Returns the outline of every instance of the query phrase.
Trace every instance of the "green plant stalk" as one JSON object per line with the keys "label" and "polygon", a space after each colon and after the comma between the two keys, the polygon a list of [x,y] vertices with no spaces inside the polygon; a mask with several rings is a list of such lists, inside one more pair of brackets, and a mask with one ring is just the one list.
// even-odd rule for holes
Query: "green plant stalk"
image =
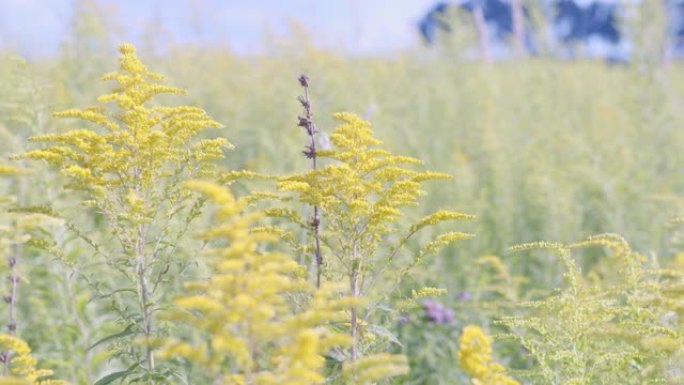
{"label": "green plant stalk", "polygon": [[[357,298],[361,296],[360,283],[360,262],[358,254],[358,247],[356,242],[353,243],[352,268],[350,279],[350,289],[352,298]],[[358,357],[358,308],[355,304],[351,309],[351,322],[350,320],[352,341],[351,354],[351,362],[357,361]]]}
{"label": "green plant stalk", "polygon": [[145,232],[144,227],[141,223],[138,227],[137,252],[138,268],[138,284],[141,312],[143,320],[143,332],[145,336],[147,361],[149,370],[154,370],[155,366],[153,350],[149,344],[149,341],[152,334],[152,314],[153,303],[150,298],[150,294],[148,284],[149,267],[144,254],[145,250],[145,244],[144,240]]}

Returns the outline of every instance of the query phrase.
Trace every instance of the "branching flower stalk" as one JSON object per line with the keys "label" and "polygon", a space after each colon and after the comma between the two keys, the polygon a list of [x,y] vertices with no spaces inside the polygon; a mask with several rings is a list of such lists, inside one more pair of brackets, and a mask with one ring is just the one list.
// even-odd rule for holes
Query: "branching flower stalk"
{"label": "branching flower stalk", "polygon": [[[421,164],[420,160],[411,157],[396,155],[379,147],[382,142],[374,137],[369,123],[350,113],[338,113],[333,116],[341,123],[331,135],[332,149],[316,151],[318,157],[330,159],[330,165],[302,174],[291,175],[280,179],[278,186],[281,191],[295,193],[300,202],[319,207],[326,217],[326,230],[320,233],[321,244],[334,259],[328,259],[331,280],[349,285],[349,295],[361,303],[352,307],[348,320],[349,331],[352,341],[344,371],[349,383],[368,384],[406,372],[405,357],[376,352],[386,347],[369,345],[363,337],[373,333],[367,327],[373,320],[364,317],[373,311],[366,305],[382,297],[393,288],[393,282],[403,276],[405,271],[420,262],[426,254],[434,253],[442,247],[473,235],[459,232],[448,232],[439,236],[425,246],[408,261],[397,262],[394,257],[400,252],[390,245],[397,243],[393,235],[399,232],[409,234],[399,240],[398,250],[419,230],[449,220],[473,219],[473,216],[445,210],[440,210],[423,218],[407,229],[403,228],[400,218],[404,215],[402,208],[416,205],[419,197],[424,194],[420,186],[424,181],[450,178],[448,174],[413,170],[407,166]],[[306,222],[288,210],[272,210],[273,216],[286,217],[301,225]],[[380,282],[391,287],[379,287]]]}
{"label": "branching flower stalk", "polygon": [[[317,170],[317,157],[316,140],[317,128],[313,120],[313,115],[311,111],[311,101],[309,95],[309,78],[303,74],[298,79],[300,84],[304,90],[304,95],[299,97],[298,99],[304,109],[304,116],[299,116],[299,121],[298,125],[304,128],[310,140],[303,153],[309,159],[311,159],[313,172]],[[319,235],[321,221],[319,205],[313,205],[314,212],[310,224],[314,238],[315,246],[316,286],[318,289],[321,284],[321,280],[323,260],[320,241],[320,233]]]}
{"label": "branching flower stalk", "polygon": [[[132,44],[122,44],[121,48],[120,71],[106,74],[103,80],[114,80],[118,85],[112,92],[97,98],[101,105],[82,109],[72,109],[56,113],[56,117],[75,118],[95,124],[103,133],[86,129],[75,130],[62,134],[39,135],[30,139],[35,142],[49,143],[47,147],[23,154],[19,157],[43,160],[57,167],[70,183],[66,187],[85,192],[88,199],[82,203],[94,208],[105,217],[120,248],[116,252],[102,253],[96,244],[97,254],[105,258],[108,265],[123,274],[126,281],[136,282],[136,288],[112,287],[112,294],[123,289],[136,292],[139,317],[130,317],[121,321],[135,325],[143,339],[145,366],[149,372],[155,370],[153,343],[158,334],[154,324],[154,315],[160,308],[164,292],[158,292],[161,281],[173,262],[177,264],[176,250],[191,221],[199,215],[203,200],[182,186],[186,179],[215,176],[213,160],[223,158],[223,150],[231,145],[224,138],[195,140],[201,129],[221,126],[200,108],[189,106],[165,107],[148,105],[152,98],[161,94],[186,94],[185,90],[161,84],[162,75],[151,72],[138,58]],[[106,109],[105,105],[113,102],[114,106]],[[94,245],[91,240],[86,239],[87,244]]]}
{"label": "branching flower stalk", "polygon": [[168,314],[172,319],[181,321],[202,334],[200,340],[169,339],[160,351],[160,357],[166,359],[185,359],[197,365],[212,383],[255,385],[275,384],[310,385],[325,383],[325,354],[330,350],[350,346],[350,337],[335,330],[331,325],[343,321],[349,306],[353,304],[353,299],[339,295],[340,289],[328,283],[316,288],[308,282],[306,269],[286,255],[262,250],[279,239],[279,234],[273,233],[262,227],[258,232],[254,226],[264,213],[246,211],[250,202],[249,198],[235,198],[227,188],[207,182],[194,181],[188,183],[189,188],[201,192],[216,206],[215,224],[200,235],[212,245],[205,251],[213,272],[210,279],[186,283],[186,292],[174,302],[180,311]]}

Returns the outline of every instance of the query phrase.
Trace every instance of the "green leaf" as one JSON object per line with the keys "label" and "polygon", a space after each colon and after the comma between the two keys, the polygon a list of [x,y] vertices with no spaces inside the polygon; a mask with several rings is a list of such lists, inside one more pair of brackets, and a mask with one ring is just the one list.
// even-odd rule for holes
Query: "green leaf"
{"label": "green leaf", "polygon": [[101,344],[121,338],[134,334],[135,334],[134,328],[135,324],[131,324],[128,326],[122,331],[118,333],[102,338],[87,349],[89,351]]}
{"label": "green leaf", "polygon": [[130,288],[121,288],[123,289],[118,289],[106,294],[101,294],[92,296],[88,301],[88,303],[90,303],[94,301],[103,299],[108,298],[116,294],[121,293],[125,293],[127,292],[135,295],[138,292],[134,289]]}
{"label": "green leaf", "polygon": [[127,369],[126,370],[117,372],[111,373],[102,378],[97,381],[94,385],[106,385],[111,383],[118,379],[126,377],[129,374],[133,371],[133,367],[131,367]]}

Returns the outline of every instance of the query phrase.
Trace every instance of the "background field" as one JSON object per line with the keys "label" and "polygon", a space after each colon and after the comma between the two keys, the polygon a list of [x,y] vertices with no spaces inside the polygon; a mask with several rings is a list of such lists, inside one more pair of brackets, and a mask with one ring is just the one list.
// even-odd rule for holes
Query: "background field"
{"label": "background field", "polygon": [[[220,167],[283,175],[308,169],[308,161],[300,155],[307,139],[295,119],[300,112],[298,74],[310,76],[314,115],[320,129],[329,133],[333,129],[332,112],[353,111],[371,122],[376,134],[392,152],[422,158],[427,169],[453,174],[454,180],[427,183],[427,194],[408,217],[417,218],[441,207],[477,215],[477,221],[455,226],[460,230],[476,233],[478,237],[447,248],[421,266],[401,285],[404,293],[421,286],[442,287],[450,291],[441,301],[456,310],[457,323],[455,328],[425,326],[413,331],[397,331],[412,354],[426,362],[414,383],[439,384],[468,383],[462,373],[453,366],[459,328],[470,322],[501,331],[490,323],[499,316],[516,314],[506,305],[522,299],[538,299],[564,285],[562,264],[552,255],[508,252],[508,246],[535,241],[578,242],[593,234],[610,232],[624,236],[634,249],[658,266],[673,266],[683,241],[669,221],[684,211],[684,71],[679,61],[666,68],[645,54],[630,64],[610,66],[600,61],[560,61],[544,57],[507,60],[486,65],[459,56],[453,46],[419,48],[380,56],[354,55],[312,45],[308,32],[294,30],[286,38],[269,41],[266,54],[238,55],[217,47],[177,45],[160,54],[140,44],[138,53],[150,68],[167,76],[168,83],[190,90],[184,101],[203,108],[225,127],[207,132],[208,137],[225,136],[235,145]],[[28,149],[27,137],[40,133],[59,132],[79,127],[75,122],[52,119],[52,111],[87,106],[107,89],[100,75],[115,69],[118,41],[85,14],[57,54],[27,61],[7,50],[0,61],[0,155],[5,158]],[[71,267],[30,248],[20,270],[28,283],[21,285],[19,323],[22,336],[35,347],[36,356],[62,378],[78,383],[92,383],[117,362],[107,360],[107,350],[87,348],[118,327],[90,301],[92,293]],[[35,163],[22,163],[33,172],[15,183],[2,183],[0,189],[16,194],[23,206],[48,204],[73,217],[89,218],[56,174]],[[599,248],[577,254],[582,271],[609,282],[616,275],[616,261]],[[57,223],[53,234],[73,262],[84,258],[91,251]],[[519,369],[530,364],[523,351],[506,342],[497,347],[503,362]],[[499,256],[508,275],[480,259],[489,255]],[[428,240],[436,232],[425,231],[416,241]],[[90,231],[105,225],[86,219]],[[236,184],[237,194],[246,191],[251,184]],[[92,265],[87,272],[94,275],[105,266]]]}

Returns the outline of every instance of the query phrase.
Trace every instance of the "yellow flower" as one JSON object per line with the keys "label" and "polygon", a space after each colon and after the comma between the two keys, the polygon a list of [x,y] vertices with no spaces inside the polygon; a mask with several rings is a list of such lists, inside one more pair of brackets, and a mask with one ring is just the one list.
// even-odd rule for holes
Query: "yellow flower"
{"label": "yellow flower", "polygon": [[[185,90],[160,84],[163,76],[150,72],[138,58],[132,44],[122,44],[121,48],[120,71],[105,75],[103,79],[114,81],[119,84],[112,92],[98,98],[100,105],[81,109],[70,109],[55,113],[55,117],[80,119],[94,124],[100,130],[79,129],[60,134],[46,134],[30,138],[32,142],[48,143],[47,147],[27,152],[18,157],[44,160],[58,167],[64,175],[73,180],[71,187],[91,191],[97,187],[138,185],[142,188],[152,188],[173,165],[181,164],[201,174],[214,170],[209,161],[223,157],[222,149],[231,145],[223,138],[199,141],[193,145],[189,143],[205,128],[221,126],[200,108],[188,106],[170,107],[152,107],[147,105],[149,100],[160,94],[186,94]],[[107,108],[107,103],[115,102],[119,109]]]}
{"label": "yellow flower", "polygon": [[[214,216],[219,225],[204,232],[202,238],[215,242],[215,246],[207,252],[213,273],[209,279],[189,283],[186,287],[188,294],[176,299],[175,304],[181,311],[168,316],[183,321],[206,336],[204,341],[191,344],[170,339],[158,354],[160,358],[183,357],[196,363],[212,375],[230,379],[227,383],[244,384],[246,378],[254,379],[254,384],[301,385],[322,384],[325,380],[324,370],[325,362],[323,354],[335,347],[349,344],[348,336],[338,333],[329,326],[332,321],[337,321],[350,305],[350,301],[338,295],[339,289],[328,285],[314,292],[303,273],[304,268],[283,254],[262,251],[260,244],[276,242],[277,238],[266,232],[254,230],[253,224],[262,217],[259,213],[247,214],[243,212],[247,205],[246,198],[236,199],[227,188],[208,182],[191,181],[185,186],[201,193],[218,207]],[[235,365],[225,366],[226,358]],[[293,298],[299,298],[297,306],[293,304]]]}
{"label": "yellow flower", "polygon": [[44,369],[36,369],[37,362],[31,354],[31,350],[28,344],[22,339],[6,334],[0,334],[0,350],[5,351],[9,351],[11,359],[10,364],[10,371],[13,377],[0,377],[0,385],[20,384],[27,385],[66,385],[66,382],[58,380],[45,379],[53,374],[52,370]]}
{"label": "yellow flower", "polygon": [[464,328],[461,337],[458,358],[461,368],[465,371],[472,377],[474,385],[519,385],[519,383],[505,375],[505,368],[493,360],[492,353],[492,340],[480,327],[473,325],[469,325]]}

